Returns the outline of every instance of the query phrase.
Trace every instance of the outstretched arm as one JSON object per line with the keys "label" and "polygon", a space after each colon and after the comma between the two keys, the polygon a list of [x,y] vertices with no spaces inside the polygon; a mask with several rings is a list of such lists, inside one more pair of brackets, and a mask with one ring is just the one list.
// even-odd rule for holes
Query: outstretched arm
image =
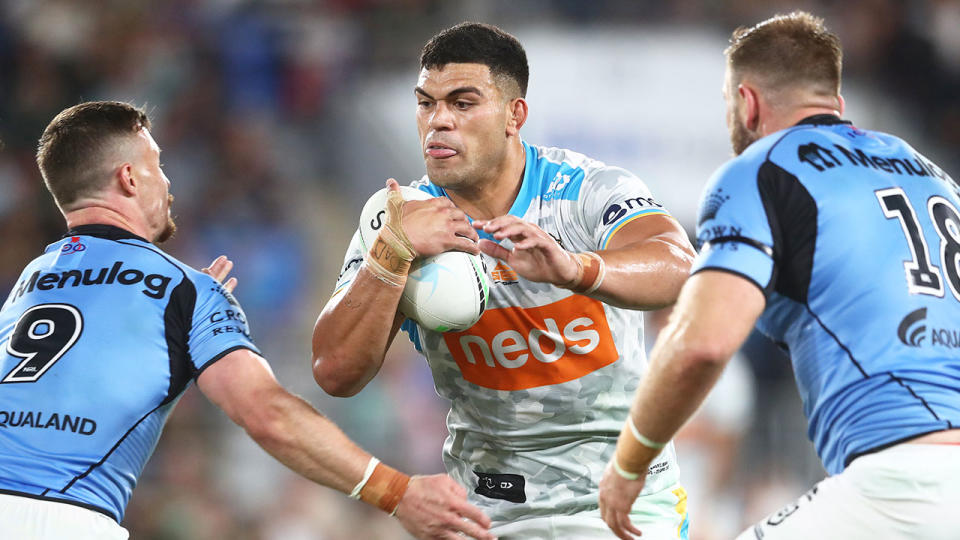
{"label": "outstretched arm", "polygon": [[248,349],[240,349],[229,353],[202,372],[197,381],[200,390],[269,453],[289,468],[311,480],[345,493],[350,493],[366,478],[366,483],[358,493],[361,499],[389,513],[394,512],[405,528],[419,538],[450,538],[461,532],[476,538],[489,539],[489,519],[478,509],[467,503],[465,490],[445,474],[411,478],[383,464],[376,465],[368,472],[371,456],[357,446],[335,425],[303,400],[289,393],[278,384],[265,360]]}
{"label": "outstretched arm", "polygon": [[[379,371],[388,347],[394,338],[404,318],[397,310],[412,260],[417,257],[426,257],[454,249],[478,254],[476,232],[470,227],[465,215],[446,198],[402,202],[402,198],[393,206],[389,205],[384,226],[356,275],[347,287],[328,302],[316,321],[313,334],[313,372],[315,380],[327,393],[338,396],[351,396],[360,391]],[[391,178],[386,185],[399,196],[399,185]]]}
{"label": "outstretched arm", "polygon": [[[674,219],[664,216],[650,216],[627,223],[610,240],[606,249],[588,254],[569,253],[548,234],[534,224],[511,215],[484,221],[474,221],[473,226],[493,235],[496,240],[510,239],[513,244],[512,250],[486,239],[480,241],[480,247],[484,253],[505,261],[518,274],[531,281],[546,282],[582,293],[616,306],[644,310],[658,309],[673,304],[689,272],[695,253],[684,231]],[[599,265],[603,267],[595,273],[590,271]]]}
{"label": "outstretched arm", "polygon": [[[728,361],[745,340],[765,306],[765,298],[755,284],[740,276],[716,270],[704,270],[690,278],[684,286],[669,323],[658,338],[651,355],[650,368],[641,381],[628,420],[619,437],[615,454],[600,483],[600,507],[603,518],[620,539],[630,539],[632,534],[640,534],[628,519],[630,508],[642,488],[647,469],[663,447],[698,408],[716,381]],[[635,481],[625,478],[636,475]]]}

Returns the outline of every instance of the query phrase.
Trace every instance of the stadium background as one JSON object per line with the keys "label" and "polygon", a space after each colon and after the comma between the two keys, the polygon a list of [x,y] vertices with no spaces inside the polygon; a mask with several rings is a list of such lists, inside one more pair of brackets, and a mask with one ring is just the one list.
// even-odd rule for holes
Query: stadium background
{"label": "stadium background", "polygon": [[[23,265],[64,232],[61,218],[42,186],[32,155],[41,130],[60,109],[83,100],[116,99],[148,106],[176,201],[174,207],[181,233],[164,248],[198,268],[224,252],[236,261],[237,296],[246,309],[255,338],[284,384],[319,407],[363,446],[394,466],[413,472],[439,472],[446,403],[436,396],[425,364],[401,338],[377,378],[358,396],[348,399],[326,397],[309,376],[311,324],[331,291],[363,201],[391,175],[405,183],[422,175],[412,95],[420,46],[436,31],[465,19],[495,23],[518,36],[527,48],[531,67],[530,120],[522,134],[533,143],[568,147],[636,172],[691,231],[699,190],[714,168],[730,156],[721,95],[724,46],[733,27],[799,7],[825,16],[845,45],[846,116],[862,127],[893,131],[907,138],[955,176],[960,167],[960,2],[860,0],[850,2],[555,0],[518,1],[358,0],[170,0],[166,1],[6,0],[0,2],[0,225],[0,285],[8,292]],[[334,540],[408,538],[397,522],[360,503],[296,477],[274,462],[192,388],[177,407],[132,499],[124,524],[136,539]],[[678,443],[683,481],[691,495],[692,539],[728,538],[743,526],[796,497],[824,474],[805,435],[805,424],[787,360],[764,339],[754,336]]]}

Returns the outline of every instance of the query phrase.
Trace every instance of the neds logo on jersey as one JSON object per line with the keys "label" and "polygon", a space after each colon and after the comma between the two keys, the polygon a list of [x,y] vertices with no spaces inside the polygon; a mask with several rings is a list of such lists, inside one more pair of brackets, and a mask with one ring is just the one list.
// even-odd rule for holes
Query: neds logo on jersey
{"label": "neds logo on jersey", "polygon": [[505,308],[487,309],[479,321],[466,331],[442,334],[447,346],[466,380],[479,386],[500,390],[519,390],[571,381],[616,362],[618,355],[601,302],[584,296],[573,295],[565,299],[543,306],[530,308]]}

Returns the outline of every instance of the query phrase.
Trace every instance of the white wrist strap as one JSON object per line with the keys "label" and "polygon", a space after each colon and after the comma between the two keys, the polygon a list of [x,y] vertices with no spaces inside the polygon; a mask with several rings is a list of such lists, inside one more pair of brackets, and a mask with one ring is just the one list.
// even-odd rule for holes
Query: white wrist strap
{"label": "white wrist strap", "polygon": [[616,473],[623,478],[631,481],[636,480],[640,477],[638,473],[633,473],[626,471],[619,465],[617,456],[615,454],[611,462],[613,467]]}
{"label": "white wrist strap", "polygon": [[377,458],[372,456],[369,461],[363,477],[359,483],[355,486],[349,496],[352,499],[361,499],[361,492],[363,488],[367,483],[372,475],[376,467],[380,462]]}
{"label": "white wrist strap", "polygon": [[642,445],[652,449],[661,449],[665,447],[667,443],[663,443],[654,441],[641,434],[636,427],[632,418],[628,416],[627,423],[634,438]]}

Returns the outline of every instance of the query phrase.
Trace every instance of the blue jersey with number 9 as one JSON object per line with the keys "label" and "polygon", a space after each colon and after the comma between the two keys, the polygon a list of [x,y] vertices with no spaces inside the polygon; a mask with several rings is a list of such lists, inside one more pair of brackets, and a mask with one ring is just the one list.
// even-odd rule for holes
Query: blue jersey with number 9
{"label": "blue jersey with number 9", "polygon": [[214,279],[175,260],[141,238],[117,228],[99,225],[78,227],[26,267],[0,311],[0,493],[61,501],[93,509],[120,521],[141,470],[154,449],[164,423],[182,392],[204,369],[234,349],[247,348],[255,351],[242,308]]}
{"label": "blue jersey with number 9", "polygon": [[960,426],[960,198],[957,185],[942,170],[899,138],[883,133],[861,130],[831,115],[819,115],[753,143],[743,154],[719,168],[706,189],[700,204],[698,239],[702,249],[693,271],[717,270],[735,273],[758,285],[768,301],[756,327],[789,350],[809,426],[809,434],[829,474],[839,473],[857,456],[927,433]]}

